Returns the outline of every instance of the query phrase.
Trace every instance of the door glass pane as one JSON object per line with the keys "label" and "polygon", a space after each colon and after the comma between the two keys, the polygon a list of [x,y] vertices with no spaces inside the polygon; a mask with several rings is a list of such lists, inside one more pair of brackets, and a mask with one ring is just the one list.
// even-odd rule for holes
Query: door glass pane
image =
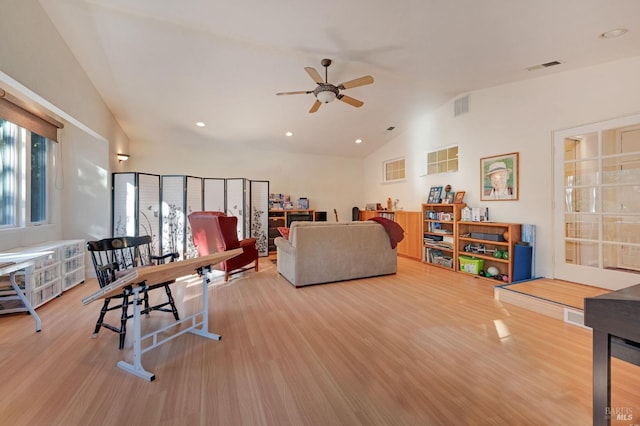
{"label": "door glass pane", "polygon": [[610,242],[619,242],[640,244],[640,218],[637,216],[605,216],[603,219],[603,240]]}
{"label": "door glass pane", "polygon": [[597,211],[597,193],[598,191],[596,187],[587,187],[583,188],[565,188],[565,212],[589,212],[593,213]]}
{"label": "door glass pane", "polygon": [[608,213],[616,212],[631,213],[640,213],[637,207],[640,199],[640,186],[618,186],[602,187],[603,212]]}
{"label": "door glass pane", "polygon": [[599,217],[595,215],[585,214],[573,214],[569,215],[565,215],[565,220],[566,238],[576,238],[583,239],[598,240],[599,236]]}
{"label": "door glass pane", "polygon": [[640,183],[640,154],[634,154],[603,159],[603,166],[602,183],[607,184]]}
{"label": "door glass pane", "polygon": [[631,272],[640,272],[640,246],[634,246],[619,244],[603,244],[603,267],[606,269],[619,270]]}
{"label": "door glass pane", "polygon": [[598,133],[589,133],[587,134],[565,139],[565,161],[589,159],[596,158],[598,155]]}
{"label": "door glass pane", "polygon": [[571,264],[592,267],[598,267],[598,242],[565,241],[565,262]]}
{"label": "door glass pane", "polygon": [[587,161],[582,161],[567,163],[565,169],[565,185],[570,186],[593,185],[597,184],[596,177],[597,179],[598,163],[596,160],[585,160]]}
{"label": "door glass pane", "polygon": [[620,128],[609,129],[602,132],[603,145],[602,146],[602,156],[613,155],[623,153],[640,152],[640,127],[636,126],[632,126]]}

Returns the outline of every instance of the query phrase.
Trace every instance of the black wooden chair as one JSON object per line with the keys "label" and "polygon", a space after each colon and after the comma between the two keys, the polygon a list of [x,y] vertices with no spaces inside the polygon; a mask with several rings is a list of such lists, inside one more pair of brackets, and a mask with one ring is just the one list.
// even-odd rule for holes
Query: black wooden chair
{"label": "black wooden chair", "polygon": [[[125,237],[109,238],[96,241],[88,241],[87,245],[96,273],[99,284],[101,288],[108,285],[129,272],[131,268],[135,268],[160,264],[177,259],[179,254],[175,253],[157,256],[151,254],[151,244],[152,240],[150,236],[141,236],[135,237],[127,236]],[[122,294],[105,299],[92,337],[97,337],[102,326],[120,334],[119,349],[123,349],[126,335],[126,321],[133,316],[127,312],[133,292],[130,286],[124,288]],[[175,281],[169,281],[148,286],[143,296],[144,306],[142,313],[147,314],[154,310],[172,313],[176,320],[180,320],[169,285]],[[168,300],[153,306],[149,305],[148,292],[159,288],[164,288]],[[104,322],[104,317],[107,312],[121,308],[120,326],[118,327]],[[122,299],[119,304],[110,306],[110,302],[114,299]]]}

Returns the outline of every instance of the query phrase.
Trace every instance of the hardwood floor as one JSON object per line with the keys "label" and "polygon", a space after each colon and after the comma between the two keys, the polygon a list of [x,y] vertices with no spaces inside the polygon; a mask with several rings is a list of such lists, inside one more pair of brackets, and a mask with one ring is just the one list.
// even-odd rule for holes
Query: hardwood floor
{"label": "hardwood floor", "polygon": [[[221,277],[211,283],[210,329],[224,337],[218,342],[187,334],[143,355],[143,366],[156,374],[156,381],[150,383],[116,368],[117,360],[131,357],[131,338],[123,351],[119,351],[117,334],[103,329],[97,339],[90,339],[100,304],[81,305],[81,299],[98,288],[91,280],[38,309],[44,330],[36,334],[33,319],[25,314],[0,316],[0,425],[148,425],[427,425],[448,424],[591,425],[591,331],[494,300],[491,283],[401,258],[397,275],[295,289],[279,275],[269,259],[261,259],[260,272],[247,272],[224,284]],[[612,363],[612,406],[632,409],[635,420],[640,414],[640,368],[614,359]],[[198,278],[173,286],[180,313],[192,312],[199,302]],[[171,322],[171,314],[155,312],[142,322],[149,331]]]}

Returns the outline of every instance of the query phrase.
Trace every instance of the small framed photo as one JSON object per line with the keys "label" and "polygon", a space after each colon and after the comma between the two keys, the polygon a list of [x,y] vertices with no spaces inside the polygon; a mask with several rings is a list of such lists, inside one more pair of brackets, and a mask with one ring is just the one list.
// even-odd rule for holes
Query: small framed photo
{"label": "small framed photo", "polygon": [[443,188],[442,186],[439,186],[435,187],[431,187],[428,198],[427,203],[428,204],[439,204],[441,199],[441,196]]}
{"label": "small framed photo", "polygon": [[463,203],[464,195],[465,195],[465,191],[459,191],[455,193],[455,196],[453,202],[455,204],[459,204]]}
{"label": "small framed photo", "polygon": [[442,204],[452,204],[454,201],[455,192],[449,191],[450,192],[445,192],[442,202],[444,203]]}
{"label": "small framed photo", "polygon": [[481,201],[519,200],[519,153],[515,152],[480,159]]}

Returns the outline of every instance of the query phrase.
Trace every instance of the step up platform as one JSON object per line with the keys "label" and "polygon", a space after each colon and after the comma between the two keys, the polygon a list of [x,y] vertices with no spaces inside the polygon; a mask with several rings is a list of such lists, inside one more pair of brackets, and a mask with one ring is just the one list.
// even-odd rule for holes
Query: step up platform
{"label": "step up platform", "polygon": [[494,298],[502,302],[511,304],[561,320],[574,325],[584,327],[584,298],[593,297],[610,292],[612,290],[605,289],[559,280],[541,278],[523,282],[513,283],[495,287],[494,292]]}

